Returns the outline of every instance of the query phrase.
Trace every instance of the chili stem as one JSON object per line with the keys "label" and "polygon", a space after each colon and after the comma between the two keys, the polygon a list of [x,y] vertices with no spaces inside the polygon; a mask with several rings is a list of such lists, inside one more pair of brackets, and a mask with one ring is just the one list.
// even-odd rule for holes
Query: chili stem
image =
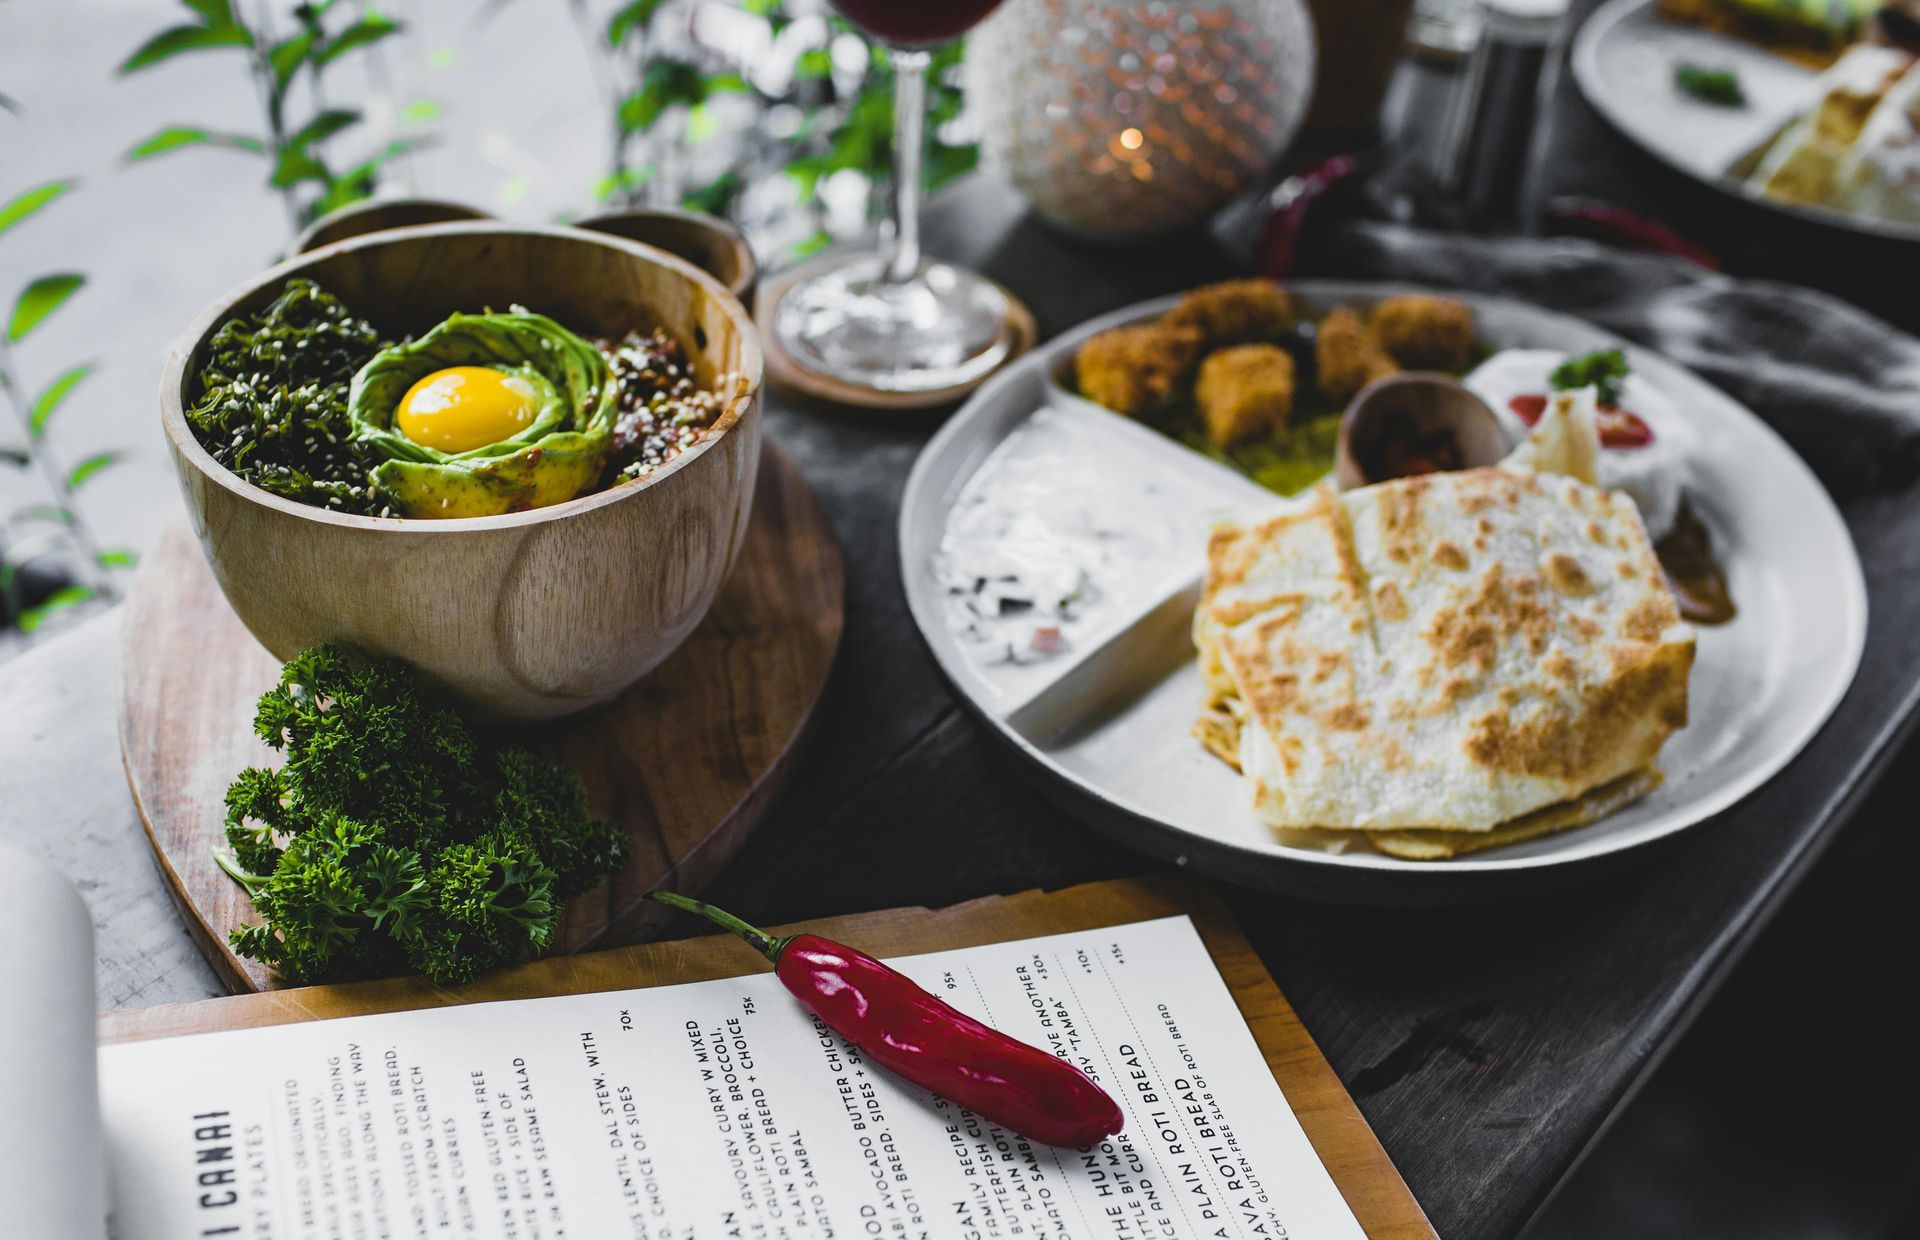
{"label": "chili stem", "polygon": [[696,914],[733,933],[755,948],[771,963],[777,963],[780,953],[790,940],[786,938],[775,938],[764,931],[706,902],[668,891],[657,890],[647,893],[647,898],[671,907]]}

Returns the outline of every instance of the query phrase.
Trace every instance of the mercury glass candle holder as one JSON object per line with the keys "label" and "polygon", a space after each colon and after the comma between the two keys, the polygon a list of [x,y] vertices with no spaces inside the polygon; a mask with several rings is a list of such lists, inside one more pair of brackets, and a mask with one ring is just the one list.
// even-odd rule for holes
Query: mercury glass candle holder
{"label": "mercury glass candle holder", "polygon": [[1298,131],[1312,93],[1315,69],[1315,28],[1303,0],[1204,0],[1200,3],[1126,0],[1021,0],[1005,5],[971,35],[968,57],[969,102],[980,110],[988,157],[1018,185],[1042,216],[1070,232],[1101,240],[1127,240],[1195,225],[1262,177]]}

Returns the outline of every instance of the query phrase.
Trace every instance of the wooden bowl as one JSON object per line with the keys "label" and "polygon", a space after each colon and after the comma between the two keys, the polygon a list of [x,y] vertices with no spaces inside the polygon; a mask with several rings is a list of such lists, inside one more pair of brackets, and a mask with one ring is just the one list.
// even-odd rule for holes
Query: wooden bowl
{"label": "wooden bowl", "polygon": [[311,223],[296,236],[291,254],[303,254],[317,248],[356,236],[403,227],[462,220],[483,220],[489,218],[486,212],[457,203],[422,198],[388,198],[358,202],[332,211]]}
{"label": "wooden bowl", "polygon": [[760,270],[751,247],[742,234],[728,222],[696,211],[670,208],[652,208],[600,214],[573,221],[573,226],[647,244],[679,256],[713,275],[748,306],[752,307]]}
{"label": "wooden bowl", "polygon": [[[712,277],[681,260],[630,242],[571,230],[474,222],[407,227],[343,241],[277,266],[201,314],[170,356],[161,379],[162,420],[195,533],[230,604],[257,639],[282,660],[318,642],[337,642],[409,661],[470,707],[497,721],[530,721],[562,716],[609,700],[661,662],[700,623],[730,569],[746,532],[760,445],[762,358],[757,335],[743,306]],[[454,521],[347,516],[282,499],[241,481],[200,447],[183,416],[211,336],[231,316],[264,307],[291,276],[309,276],[388,333],[420,333],[451,312],[522,304],[590,336],[663,326],[680,339],[703,384],[729,372],[745,377],[744,387],[701,442],[646,479],[532,511]]]}

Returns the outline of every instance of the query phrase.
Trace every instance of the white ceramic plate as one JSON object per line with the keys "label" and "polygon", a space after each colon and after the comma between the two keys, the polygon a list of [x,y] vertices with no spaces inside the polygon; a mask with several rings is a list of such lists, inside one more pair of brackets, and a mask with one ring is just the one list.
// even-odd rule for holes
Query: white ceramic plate
{"label": "white ceramic plate", "polygon": [[[1333,898],[1446,901],[1553,882],[1566,868],[1614,857],[1704,821],[1758,787],[1798,753],[1835,708],[1855,675],[1866,633],[1866,592],[1858,560],[1841,517],[1812,473],[1773,431],[1743,407],[1671,361],[1626,344],[1589,324],[1511,301],[1458,294],[1475,307],[1481,338],[1491,347],[1542,347],[1577,353],[1622,346],[1635,369],[1667,394],[1698,431],[1700,465],[1686,487],[1690,505],[1709,528],[1740,613],[1733,623],[1699,630],[1689,723],[1662,751],[1666,782],[1650,796],[1595,825],[1445,862],[1409,863],[1361,848],[1339,855],[1278,843],[1244,803],[1238,777],[1188,735],[1203,694],[1187,633],[1204,563],[1204,538],[1195,534],[1181,562],[1143,573],[1123,614],[1088,623],[1066,655],[1015,670],[984,665],[954,633],[938,559],[944,533],[971,477],[995,449],[1038,414],[1049,435],[1068,434],[1090,465],[1129,490],[1128,507],[1181,532],[1224,512],[1248,512],[1280,502],[1231,469],[1071,394],[1054,379],[1083,338],[1106,328],[1161,312],[1173,299],[1147,303],[1096,320],[1023,359],[983,387],[928,444],[908,480],[901,516],[903,579],[911,611],[935,657],[968,705],[1059,801],[1134,847],[1233,881]],[[1291,291],[1317,313],[1407,290],[1378,285],[1297,281]],[[1155,499],[1137,491],[1142,469],[1155,481]]]}
{"label": "white ceramic plate", "polygon": [[[1920,225],[1827,208],[1786,203],[1764,196],[1728,171],[1815,102],[1817,73],[1750,43],[1660,19],[1651,0],[1610,0],[1590,16],[1576,35],[1571,59],[1575,78],[1586,99],[1628,138],[1686,176],[1783,214],[1857,232],[1900,240],[1920,241]],[[1689,96],[1674,84],[1675,69],[1682,64],[1735,71],[1747,100],[1743,107],[1718,106]]]}

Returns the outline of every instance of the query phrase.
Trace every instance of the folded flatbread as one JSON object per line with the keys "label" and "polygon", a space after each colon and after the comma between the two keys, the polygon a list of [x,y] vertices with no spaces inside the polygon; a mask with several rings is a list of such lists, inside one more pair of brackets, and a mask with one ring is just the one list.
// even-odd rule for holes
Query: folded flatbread
{"label": "folded flatbread", "polygon": [[1592,820],[1582,798],[1617,809],[1623,788],[1640,796],[1658,781],[1650,769],[1669,734],[1685,725],[1693,646],[1631,499],[1565,475],[1532,471],[1549,463],[1575,469],[1591,458],[1567,431],[1580,402],[1560,396],[1531,448],[1508,466],[1403,479],[1343,493],[1324,485],[1271,519],[1216,530],[1194,632],[1202,671],[1214,695],[1195,730],[1205,744],[1240,768],[1254,811],[1271,826],[1401,833],[1374,839],[1396,852],[1447,855],[1434,841],[1441,832],[1490,833],[1554,806],[1564,808],[1526,823],[1532,835]]}

